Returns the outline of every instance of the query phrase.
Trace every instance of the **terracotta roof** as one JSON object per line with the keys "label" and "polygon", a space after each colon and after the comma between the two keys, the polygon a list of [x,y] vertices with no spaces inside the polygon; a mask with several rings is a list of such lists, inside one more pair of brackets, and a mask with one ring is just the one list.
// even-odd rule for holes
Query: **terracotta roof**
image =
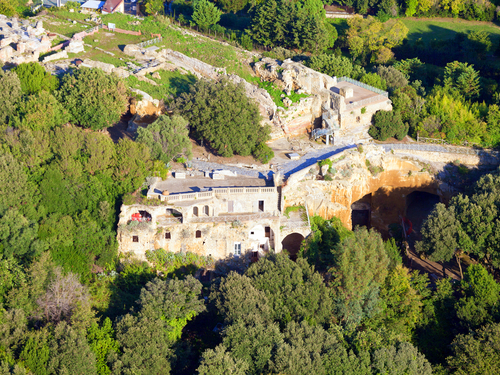
{"label": "terracotta roof", "polygon": [[102,11],[107,13],[111,13],[125,0],[107,0],[102,9]]}

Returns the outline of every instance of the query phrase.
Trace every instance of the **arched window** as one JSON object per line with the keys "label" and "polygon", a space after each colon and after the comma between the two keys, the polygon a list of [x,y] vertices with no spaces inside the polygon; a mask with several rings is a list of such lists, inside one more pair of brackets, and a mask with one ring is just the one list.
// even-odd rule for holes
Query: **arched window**
{"label": "arched window", "polygon": [[196,238],[201,238],[201,232],[202,231],[198,230],[196,232]]}
{"label": "arched window", "polygon": [[203,209],[203,213],[207,216],[209,216],[209,206],[207,205],[205,205]]}
{"label": "arched window", "polygon": [[194,206],[196,207],[193,207],[193,214],[194,216],[198,216],[198,207]]}

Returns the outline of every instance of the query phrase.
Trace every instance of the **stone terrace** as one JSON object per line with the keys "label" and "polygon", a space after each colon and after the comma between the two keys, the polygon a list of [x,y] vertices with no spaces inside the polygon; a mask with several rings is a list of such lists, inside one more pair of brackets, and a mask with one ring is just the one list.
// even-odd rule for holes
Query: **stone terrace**
{"label": "stone terrace", "polygon": [[242,187],[260,187],[273,186],[271,181],[263,179],[240,176],[235,177],[231,176],[224,176],[224,180],[217,180],[207,177],[193,176],[195,177],[188,176],[184,179],[168,178],[167,180],[158,182],[155,188],[155,193],[160,194],[166,189],[170,194],[191,193],[203,191],[209,191],[215,188]]}
{"label": "stone terrace", "polygon": [[352,88],[353,92],[353,96],[345,99],[346,106],[351,110],[361,107],[367,103],[365,102],[376,103],[386,101],[388,97],[385,97],[377,93],[353,84],[349,82],[345,81],[341,81],[336,83],[334,88],[333,86],[331,90],[337,94],[340,94],[340,89]]}

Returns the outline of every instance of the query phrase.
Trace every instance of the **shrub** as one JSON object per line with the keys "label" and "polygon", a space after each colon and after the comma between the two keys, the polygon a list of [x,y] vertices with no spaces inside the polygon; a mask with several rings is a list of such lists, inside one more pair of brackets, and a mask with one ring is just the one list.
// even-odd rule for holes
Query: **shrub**
{"label": "shrub", "polygon": [[408,125],[403,123],[399,111],[388,111],[380,110],[375,113],[372,120],[373,124],[370,127],[369,131],[369,135],[375,139],[382,141],[386,140],[390,137],[395,137],[399,140],[403,139],[408,133]]}
{"label": "shrub", "polygon": [[266,144],[262,142],[262,143],[258,144],[254,150],[253,151],[253,156],[262,163],[265,164],[269,163],[270,160],[274,157],[274,153],[272,149]]}
{"label": "shrub", "polygon": [[126,111],[128,103],[126,91],[127,90],[123,80],[115,75],[109,75],[98,69],[79,68],[72,75],[68,74],[63,77],[61,87],[57,94],[59,100],[65,107],[69,111],[72,121],[86,128],[90,128],[94,130],[99,130],[109,126],[119,121],[121,114]]}
{"label": "shrub", "polygon": [[35,62],[28,63],[22,63],[14,69],[20,81],[23,93],[30,94],[34,94],[43,90],[46,91],[52,91],[58,88],[59,82],[57,77],[50,75],[42,66]]}
{"label": "shrub", "polygon": [[173,105],[174,111],[179,113],[189,121],[194,138],[208,141],[211,147],[222,156],[230,157],[234,154],[245,156],[250,155],[257,145],[268,140],[270,131],[269,127],[262,127],[260,123],[261,118],[257,104],[247,97],[243,87],[226,80],[215,82],[200,80],[193,85],[189,93],[182,94]]}

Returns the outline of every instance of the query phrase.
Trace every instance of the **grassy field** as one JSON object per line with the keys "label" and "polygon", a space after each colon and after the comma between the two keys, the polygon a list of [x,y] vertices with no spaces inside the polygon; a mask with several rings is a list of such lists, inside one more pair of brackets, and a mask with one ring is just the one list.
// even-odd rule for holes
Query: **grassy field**
{"label": "grassy field", "polygon": [[408,39],[411,43],[421,38],[423,42],[428,43],[433,40],[441,40],[452,39],[459,33],[467,33],[471,31],[485,31],[489,33],[494,46],[496,45],[500,39],[500,28],[492,23],[454,19],[425,19],[403,18],[400,20],[409,28]]}
{"label": "grassy field", "polygon": [[43,21],[44,28],[51,32],[63,35],[70,38],[75,34],[89,28],[89,26],[78,23],[74,24],[71,22],[54,17],[49,18],[45,18]]}
{"label": "grassy field", "polygon": [[148,74],[145,76],[159,84],[156,86],[144,81],[139,81],[134,75],[127,78],[130,87],[139,89],[149,94],[155,99],[162,99],[172,95],[176,97],[182,93],[189,91],[190,85],[194,84],[196,80],[194,76],[189,74],[185,75],[182,74],[177,71],[173,71],[159,70],[160,79],[153,78],[153,74]]}

